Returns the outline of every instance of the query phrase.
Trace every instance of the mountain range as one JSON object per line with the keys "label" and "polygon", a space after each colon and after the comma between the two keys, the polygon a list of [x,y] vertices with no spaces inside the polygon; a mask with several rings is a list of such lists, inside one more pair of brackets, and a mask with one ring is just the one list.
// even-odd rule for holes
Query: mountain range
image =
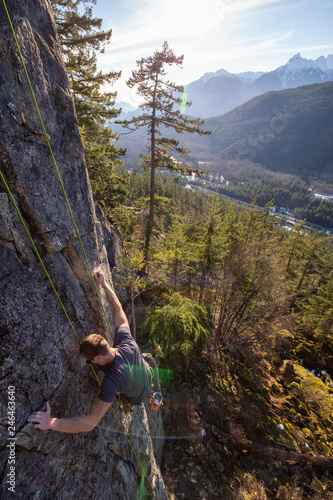
{"label": "mountain range", "polygon": [[[298,52],[285,64],[272,71],[266,72],[246,72],[234,74],[222,69],[214,73],[206,73],[199,79],[185,86],[188,101],[192,101],[192,105],[185,112],[191,116],[205,118],[222,115],[252,98],[271,91],[277,91],[312,84],[333,81],[333,53],[326,57],[320,56],[315,60],[303,58]],[[123,111],[121,118],[129,118],[135,111],[132,106],[129,110],[127,103],[121,103]]]}
{"label": "mountain range", "polygon": [[[249,160],[272,170],[298,175],[306,179],[317,178],[333,184],[333,81],[320,84],[307,85],[291,89],[269,92],[251,99],[221,116],[205,119],[204,128],[212,131],[210,136],[200,136],[185,133],[177,137],[181,145],[190,151],[187,161],[201,168],[216,168],[223,160]],[[140,164],[140,153],[144,152],[147,139],[146,130],[140,129],[131,134],[120,136],[118,147],[127,148],[125,163],[128,168]],[[167,136],[173,136],[168,128],[161,132]]]}
{"label": "mountain range", "polygon": [[302,58],[298,52],[287,63],[270,72],[246,73],[233,74],[223,70],[206,74],[198,80],[186,86],[188,99],[193,102],[188,113],[196,117],[204,118],[221,115],[252,98],[270,91],[277,91],[317,83],[322,83],[333,80],[333,54],[326,58],[322,56],[315,60]]}
{"label": "mountain range", "polygon": [[249,160],[262,165],[270,170],[298,175],[305,179],[318,178],[333,183],[333,81],[320,84],[307,85],[292,89],[269,92],[248,101],[222,116],[205,119],[205,128],[213,131],[209,137],[195,137],[188,134],[182,139],[184,146],[190,150],[192,157],[198,158],[200,149],[205,153],[201,158],[211,155],[215,156],[215,163],[222,159],[230,159]]}
{"label": "mountain range", "polygon": [[[200,137],[195,134],[184,134],[177,137],[181,144],[191,152],[188,161],[202,168],[215,168],[224,160],[249,160],[272,170],[298,175],[304,178],[317,178],[333,184],[333,55],[326,57],[319,57],[316,61],[304,59],[298,53],[284,65],[271,72],[265,73],[248,72],[234,75],[224,70],[207,74],[187,87],[189,99],[193,99],[193,106],[189,108],[187,114],[196,115],[191,111],[204,107],[211,110],[209,118],[205,117],[204,128],[212,131],[211,136]],[[121,135],[118,143],[119,147],[126,149],[125,165],[130,168],[140,163],[140,153],[144,152],[147,139],[146,130],[140,129],[131,134]],[[128,118],[141,111],[130,108],[126,114],[124,105],[121,118]],[[167,136],[173,133],[166,129],[161,132]],[[124,130],[118,127],[117,132],[121,134]],[[220,111],[223,107],[230,110],[226,112]],[[197,93],[197,98],[193,98],[193,93]],[[259,94],[251,98],[250,94]]]}

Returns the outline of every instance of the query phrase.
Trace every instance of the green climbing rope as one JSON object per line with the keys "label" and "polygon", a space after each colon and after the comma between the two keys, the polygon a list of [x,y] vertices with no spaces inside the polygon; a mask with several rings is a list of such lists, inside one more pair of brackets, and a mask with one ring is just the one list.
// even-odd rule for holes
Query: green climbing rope
{"label": "green climbing rope", "polygon": [[[52,280],[40,255],[28,229],[22,216],[15,200],[5,179],[0,169],[0,175],[1,179],[12,202],[20,220],[30,241],[40,263],[48,279],[55,294],[66,317],[79,343],[81,344],[81,342],[76,331],[72,322],[58,293]],[[99,385],[101,384],[92,364],[91,367]]]}
{"label": "green climbing rope", "polygon": [[[0,177],[12,202],[34,250],[43,269],[61,306],[66,317],[69,322],[72,329],[80,345],[81,342],[71,321],[52,280],[38,251],[34,242],[21,214],[14,197],[0,169]],[[134,455],[138,462],[144,476],[152,489],[154,496],[156,496],[154,489],[149,479],[146,475],[146,472],[139,459],[127,435],[123,426],[113,408],[111,407],[114,415],[127,440],[130,447]],[[90,365],[99,386],[101,386],[101,383],[95,370],[91,362]]]}
{"label": "green climbing rope", "polygon": [[89,273],[96,291],[99,302],[103,311],[104,316],[110,332],[111,337],[113,338],[112,330],[103,305],[98,288],[96,283],[84,248],[82,242],[67,195],[65,189],[50,142],[49,137],[46,131],[42,117],[39,108],[25,63],[21,51],[10,17],[5,1],[6,0],[2,0],[6,15],[15,43],[18,53],[29,87],[36,109],[47,144],[56,172],[68,208],[75,230],[78,240],[84,256]]}
{"label": "green climbing rope", "polygon": [[[26,76],[39,118],[42,127],[52,160],[56,170],[57,174],[74,226],[90,275],[95,287],[96,292],[112,337],[113,338],[111,327],[109,322],[94,278],[82,242],[74,217],[60,174],[49,140],[34,92],[31,83],[22,55],[11,20],[5,1],[6,0],[2,0],[2,2],[6,15],[18,52],[20,60]],[[71,321],[48,272],[34,243],[29,231],[20,212],[13,196],[1,171],[0,172],[0,176],[3,183],[23,225],[26,232],[35,252],[52,287],[63,310],[72,328],[79,343],[81,343],[79,338]],[[149,479],[146,475],[145,469],[142,465],[129,439],[123,426],[115,412],[115,410],[111,407],[114,415],[141,469],[143,475],[147,481],[153,493],[154,497],[157,497],[156,493]],[[91,363],[92,369],[99,385],[101,385],[98,377]]]}
{"label": "green climbing rope", "polygon": [[[81,343],[73,324],[69,317],[67,312],[51,278],[41,257],[28,229],[18,207],[14,197],[7,183],[3,174],[0,169],[0,177],[11,200],[28,237],[30,241],[38,259],[46,275],[57,298],[68,321],[79,343]],[[154,496],[156,496],[154,489],[149,479],[146,475],[146,472],[139,459],[125,431],[123,426],[115,412],[114,408],[111,407],[114,415],[127,440],[130,447],[134,455],[138,462],[143,474],[151,487],[153,492]],[[101,386],[101,383],[95,370],[91,362],[90,365],[99,386]]]}

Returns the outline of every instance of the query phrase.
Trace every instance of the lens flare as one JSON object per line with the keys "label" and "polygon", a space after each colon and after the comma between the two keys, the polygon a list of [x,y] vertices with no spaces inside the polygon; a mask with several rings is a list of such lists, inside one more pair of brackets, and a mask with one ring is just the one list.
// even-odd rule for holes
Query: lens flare
{"label": "lens flare", "polygon": [[187,100],[187,90],[184,89],[183,91],[181,103],[181,114],[184,114],[186,110]]}
{"label": "lens flare", "polygon": [[96,426],[98,428],[109,433],[120,435],[126,435],[127,437],[138,438],[143,438],[155,440],[186,440],[199,439],[203,437],[201,432],[197,434],[189,435],[179,435],[181,436],[173,435],[168,436],[166,435],[159,436],[157,435],[150,435],[134,433],[124,432],[121,430],[112,429],[108,427]]}
{"label": "lens flare", "polygon": [[[202,431],[198,432],[198,434],[180,435],[151,435],[135,433],[125,432],[120,429],[105,427],[99,425],[95,427],[98,428],[109,433],[120,435],[125,435],[129,437],[138,438],[143,438],[157,440],[183,440],[198,439],[202,437]],[[154,387],[157,381],[164,387],[170,382],[173,377],[174,373],[173,369],[152,368],[154,375]],[[180,410],[181,409],[186,409],[186,405],[178,402],[182,400],[182,398],[177,396],[175,401],[173,397],[170,398],[163,396],[164,401],[167,406],[171,407],[175,407]],[[149,419],[149,414],[151,410],[149,410],[149,401],[148,399],[146,409]],[[163,404],[162,407],[158,411],[163,411]],[[157,391],[157,386],[153,388]],[[136,407],[134,407],[134,411],[137,411]],[[163,394],[163,389],[162,391],[162,396]]]}
{"label": "lens flare", "polygon": [[146,474],[143,470],[142,472],[141,479],[138,491],[137,490],[136,500],[146,500],[145,485],[145,480]]}

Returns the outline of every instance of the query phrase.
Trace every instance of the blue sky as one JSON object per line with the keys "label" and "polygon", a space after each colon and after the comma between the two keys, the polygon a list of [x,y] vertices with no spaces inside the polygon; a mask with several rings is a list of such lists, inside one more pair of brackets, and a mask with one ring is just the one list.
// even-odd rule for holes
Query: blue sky
{"label": "blue sky", "polygon": [[106,49],[105,53],[98,56],[99,66],[103,71],[122,70],[122,77],[113,89],[118,91],[118,100],[123,100],[135,104],[139,102],[134,89],[127,89],[125,82],[130,75],[132,69],[136,69],[136,60],[151,55],[160,48],[165,40],[177,55],[184,55],[183,69],[170,70],[167,75],[168,79],[179,84],[186,84],[199,78],[206,72],[214,72],[222,68],[235,73],[245,71],[266,71],[273,70],[285,63],[295,54],[300,52],[302,57],[315,59],[321,55],[325,56],[333,52],[333,0],[116,0],[97,0],[97,4],[93,9],[93,16],[103,18],[103,29],[112,28],[113,34],[110,45]]}

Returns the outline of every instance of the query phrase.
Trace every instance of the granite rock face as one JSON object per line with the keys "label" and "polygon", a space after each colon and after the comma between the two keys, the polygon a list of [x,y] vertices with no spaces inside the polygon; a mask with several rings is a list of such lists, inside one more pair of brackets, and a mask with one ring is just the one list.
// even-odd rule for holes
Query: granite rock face
{"label": "granite rock face", "polygon": [[[69,417],[87,413],[98,392],[98,386],[90,368],[78,354],[78,341],[47,279],[2,182],[0,182],[0,346],[1,380],[0,456],[1,498],[13,498],[10,480],[15,482],[15,497],[24,499],[75,498],[86,499],[135,499],[142,477],[142,466],[150,480],[145,482],[147,497],[167,498],[162,477],[154,454],[151,432],[162,434],[160,416],[146,408],[136,408],[133,414],[122,414],[115,402],[102,420],[99,427],[88,433],[70,434],[36,430],[26,419],[35,410],[45,410],[45,402],[50,401],[52,416]],[[93,332],[104,334],[108,340],[112,341],[102,313],[46,143],[35,138],[15,122],[7,105],[11,102],[33,129],[40,131],[41,126],[1,3],[0,5],[0,167],[75,329],[80,339]],[[6,0],[8,8],[55,157],[91,268],[102,268],[111,283],[110,267],[116,264],[121,253],[121,243],[118,233],[108,223],[99,207],[95,206],[84,161],[83,152],[76,116],[50,5],[47,0]],[[109,320],[112,325],[112,313],[105,296],[101,294]],[[15,404],[8,405],[8,387],[14,388]],[[121,430],[119,420],[123,425],[136,453],[137,459]]]}

